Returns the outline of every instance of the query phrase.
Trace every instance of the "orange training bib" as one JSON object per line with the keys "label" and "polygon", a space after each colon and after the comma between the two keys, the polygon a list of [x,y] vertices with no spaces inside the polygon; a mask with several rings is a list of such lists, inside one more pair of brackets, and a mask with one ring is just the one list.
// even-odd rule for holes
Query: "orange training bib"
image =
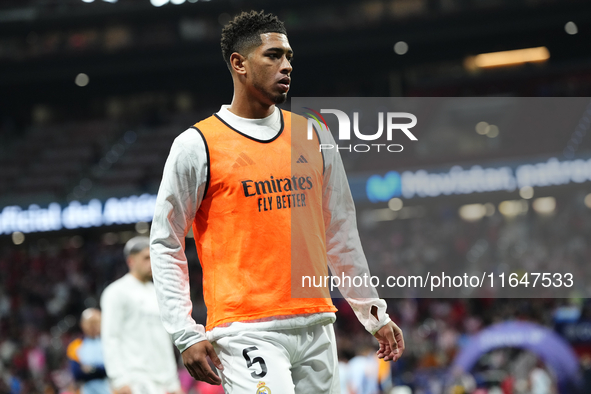
{"label": "orange training bib", "polygon": [[[194,220],[193,227],[198,256],[203,270],[204,299],[208,310],[207,329],[231,322],[255,320],[268,317],[336,311],[327,291],[322,291],[322,298],[291,298],[292,269],[298,273],[303,266],[309,274],[311,266],[314,275],[328,275],[325,234],[322,205],[324,163],[317,140],[306,140],[305,118],[282,110],[282,129],[272,141],[259,141],[232,128],[215,115],[195,124],[195,128],[205,139],[209,161],[208,183],[203,200]],[[292,135],[292,122],[303,122],[296,135]]]}

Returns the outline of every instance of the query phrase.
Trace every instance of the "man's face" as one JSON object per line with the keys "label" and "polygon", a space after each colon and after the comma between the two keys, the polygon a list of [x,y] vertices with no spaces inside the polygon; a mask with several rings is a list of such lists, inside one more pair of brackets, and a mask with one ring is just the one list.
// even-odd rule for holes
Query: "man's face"
{"label": "man's face", "polygon": [[265,33],[261,35],[262,44],[251,51],[247,56],[244,65],[246,69],[247,85],[252,95],[256,97],[262,102],[268,105],[281,104],[286,100],[291,81],[290,74],[292,70],[291,63],[293,52],[290,46],[286,35],[278,33]]}
{"label": "man's face", "polygon": [[151,268],[149,248],[147,247],[141,251],[128,257],[128,262],[130,270],[134,275],[144,281],[152,280],[152,272]]}
{"label": "man's face", "polygon": [[87,337],[91,338],[95,338],[100,336],[101,319],[101,315],[100,311],[94,311],[88,314],[81,322],[81,326],[82,330]]}

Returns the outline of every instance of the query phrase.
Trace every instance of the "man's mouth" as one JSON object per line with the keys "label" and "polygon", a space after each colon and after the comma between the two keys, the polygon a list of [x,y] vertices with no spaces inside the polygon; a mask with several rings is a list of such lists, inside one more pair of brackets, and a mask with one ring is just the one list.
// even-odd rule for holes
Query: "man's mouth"
{"label": "man's mouth", "polygon": [[278,81],[278,86],[279,84],[280,88],[286,92],[289,90],[290,80],[290,78],[286,77]]}

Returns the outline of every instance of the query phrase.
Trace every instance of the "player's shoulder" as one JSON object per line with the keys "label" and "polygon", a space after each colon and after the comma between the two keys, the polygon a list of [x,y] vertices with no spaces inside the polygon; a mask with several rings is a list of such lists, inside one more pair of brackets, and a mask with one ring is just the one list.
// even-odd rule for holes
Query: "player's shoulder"
{"label": "player's shoulder", "polygon": [[116,280],[107,286],[103,291],[101,296],[101,300],[114,297],[117,298],[121,296],[122,294],[126,293],[132,284],[133,283],[129,280],[130,274],[127,274],[122,277]]}
{"label": "player's shoulder", "polygon": [[[308,130],[308,118],[304,116],[291,112],[283,110],[286,117],[289,116],[291,120],[291,124],[292,132],[298,132],[301,134],[307,134]],[[320,126],[318,126],[317,122],[312,122],[311,125],[313,129],[317,135],[321,143],[330,143],[332,139],[332,136],[328,128],[324,123]]]}
{"label": "player's shoulder", "polygon": [[204,145],[202,132],[200,128],[207,127],[211,123],[216,121],[215,114],[208,117],[197,122],[178,135],[173,142],[173,146],[180,146],[190,151],[196,148],[202,147]]}
{"label": "player's shoulder", "polygon": [[199,130],[200,128],[210,126],[208,125],[214,124],[218,124],[219,120],[215,113],[209,116],[201,120],[200,120],[191,126],[191,128]]}
{"label": "player's shoulder", "polygon": [[298,135],[303,138],[307,135],[308,123],[308,119],[296,113],[290,112],[291,111],[282,110],[285,122],[289,122],[291,130],[292,136]]}
{"label": "player's shoulder", "polygon": [[176,152],[177,155],[182,153],[189,154],[198,152],[203,150],[204,144],[203,137],[194,127],[190,127],[175,138],[171,147],[171,153]]}
{"label": "player's shoulder", "polygon": [[79,358],[77,352],[81,345],[82,345],[83,340],[82,338],[78,338],[69,343],[66,353],[68,358],[77,362],[79,362]]}
{"label": "player's shoulder", "polygon": [[292,125],[295,124],[307,125],[307,120],[308,119],[303,116],[293,112],[285,110],[282,109],[283,116],[290,119]]}

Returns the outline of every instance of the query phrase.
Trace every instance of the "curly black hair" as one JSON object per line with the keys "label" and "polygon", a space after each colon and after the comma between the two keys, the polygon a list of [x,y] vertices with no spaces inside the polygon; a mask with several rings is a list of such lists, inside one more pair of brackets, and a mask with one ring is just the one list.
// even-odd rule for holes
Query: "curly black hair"
{"label": "curly black hair", "polygon": [[221,42],[222,55],[229,68],[231,69],[230,62],[230,57],[232,53],[237,52],[245,57],[249,50],[262,44],[261,34],[273,32],[287,35],[284,23],[272,14],[265,14],[263,10],[259,12],[254,11],[246,12],[242,12],[226,25],[222,31]]}

